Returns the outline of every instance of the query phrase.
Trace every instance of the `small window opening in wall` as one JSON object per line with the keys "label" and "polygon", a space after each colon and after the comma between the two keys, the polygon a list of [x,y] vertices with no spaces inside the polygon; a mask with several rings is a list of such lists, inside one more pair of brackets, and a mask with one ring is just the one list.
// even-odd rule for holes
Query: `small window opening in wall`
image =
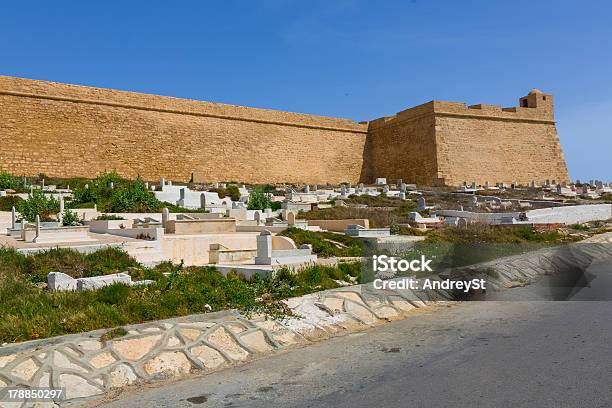
{"label": "small window opening in wall", "polygon": [[543,96],[543,100],[546,101],[547,97],[546,99],[546,96]]}
{"label": "small window opening in wall", "polygon": [[521,100],[521,103],[522,107],[528,107],[528,101],[526,99],[522,99],[524,100]]}

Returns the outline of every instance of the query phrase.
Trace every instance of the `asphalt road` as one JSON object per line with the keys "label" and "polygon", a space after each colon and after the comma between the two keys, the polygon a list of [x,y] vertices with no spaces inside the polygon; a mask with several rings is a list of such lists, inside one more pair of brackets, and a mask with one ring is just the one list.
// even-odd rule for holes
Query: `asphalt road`
{"label": "asphalt road", "polygon": [[365,332],[333,339],[304,348],[264,358],[247,365],[173,383],[124,392],[114,401],[103,403],[104,407],[349,407],[538,407],[612,407],[612,304],[608,301],[589,301],[584,299],[601,298],[601,293],[612,293],[612,272],[609,264],[589,270],[594,278],[589,286],[571,293],[572,301],[535,301],[548,293],[548,282],[544,280],[528,287],[509,290],[495,297],[500,300],[471,302],[420,313],[411,318],[387,324]]}

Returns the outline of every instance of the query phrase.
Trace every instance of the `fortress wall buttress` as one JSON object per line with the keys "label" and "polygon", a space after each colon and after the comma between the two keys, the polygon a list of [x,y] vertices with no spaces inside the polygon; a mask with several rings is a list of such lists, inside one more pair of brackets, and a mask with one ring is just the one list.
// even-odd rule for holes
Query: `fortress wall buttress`
{"label": "fortress wall buttress", "polygon": [[380,118],[369,123],[368,144],[368,161],[369,177],[368,182],[372,182],[375,177],[386,177],[389,182],[393,182],[397,179],[401,179],[407,183],[416,183],[426,185],[438,184],[438,178],[435,138],[433,103],[427,103],[398,113],[394,116]]}
{"label": "fortress wall buttress", "polygon": [[561,181],[570,181],[554,121],[552,96],[534,90],[528,96],[521,98],[519,107],[503,109],[495,105],[477,105],[468,107],[463,104],[435,102],[435,132],[439,177],[448,185],[457,185],[474,181],[478,184],[503,182],[509,184],[515,182],[526,185],[533,180],[540,182],[546,179]]}

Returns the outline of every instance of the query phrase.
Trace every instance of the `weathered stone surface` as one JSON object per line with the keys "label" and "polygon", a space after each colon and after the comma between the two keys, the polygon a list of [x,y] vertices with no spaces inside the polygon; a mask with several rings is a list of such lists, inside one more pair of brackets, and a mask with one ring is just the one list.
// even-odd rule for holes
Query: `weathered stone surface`
{"label": "weathered stone surface", "polygon": [[16,359],[17,355],[8,355],[4,356],[0,356],[0,368],[2,368],[6,366],[9,363]]}
{"label": "weathered stone surface", "polygon": [[339,298],[331,297],[330,298],[329,296],[324,299],[323,304],[325,306],[331,311],[335,313],[338,313],[344,311],[344,300]]}
{"label": "weathered stone surface", "polygon": [[92,351],[94,350],[98,350],[102,348],[102,346],[101,342],[97,339],[93,340],[83,340],[76,343],[76,346],[83,349],[84,350]]}
{"label": "weathered stone surface", "polygon": [[337,296],[352,300],[353,301],[357,303],[363,304],[364,303],[360,295],[355,292],[347,291],[339,291],[334,294]]}
{"label": "weathered stone surface", "polygon": [[377,321],[377,319],[374,314],[365,307],[361,305],[351,302],[346,302],[346,311],[350,313],[356,317],[361,321],[366,324],[372,324]]}
{"label": "weathered stone surface", "polygon": [[80,376],[72,374],[61,374],[59,377],[59,386],[66,389],[66,399],[87,397],[100,394],[104,391],[101,388],[88,383],[86,379]]}
{"label": "weathered stone surface", "polygon": [[289,330],[285,330],[281,331],[278,331],[271,334],[276,342],[283,346],[287,346],[298,343],[301,338],[295,333]]}
{"label": "weathered stone surface", "polygon": [[53,364],[58,367],[69,369],[85,373],[88,371],[79,365],[74,363],[68,359],[65,355],[57,351],[53,352]]}
{"label": "weathered stone surface", "polygon": [[126,364],[120,364],[113,369],[110,373],[110,386],[114,388],[118,387],[122,387],[133,383],[138,379],[132,368]]}
{"label": "weathered stone surface", "polygon": [[[311,183],[373,181],[375,177],[400,178],[409,183],[429,184],[442,183],[458,185],[466,180],[528,183],[533,178],[549,178],[567,182],[568,177],[554,122],[552,96],[534,92],[523,98],[529,106],[505,110],[489,105],[469,107],[462,103],[434,101],[363,124],[344,119],[193,101],[127,92],[0,76],[0,123],[10,123],[3,131],[3,147],[0,151],[0,161],[5,169],[15,174],[35,175],[42,172],[57,177],[96,176],[110,168],[116,169],[122,176],[152,180],[164,176],[177,181],[189,181],[193,172],[196,180],[241,180],[252,183],[298,182]],[[89,160],[73,160],[73,151],[88,151]],[[166,146],[166,154],[158,155],[158,146]],[[188,154],[178,146],[189,146]],[[142,157],[156,157],[156,160],[142,160]]]}
{"label": "weathered stone surface", "polygon": [[22,362],[15,366],[11,372],[13,375],[27,381],[31,379],[39,368],[37,364],[30,358]]}
{"label": "weathered stone surface", "polygon": [[242,360],[248,357],[248,352],[241,347],[228,332],[225,328],[221,327],[214,330],[208,337],[208,341],[226,352],[227,355],[234,360]]}
{"label": "weathered stone surface", "polygon": [[146,373],[152,376],[158,375],[175,376],[189,373],[192,367],[185,354],[179,351],[175,351],[171,352],[164,352],[146,362],[143,367]]}
{"label": "weathered stone surface", "polygon": [[134,361],[138,360],[148,353],[152,349],[162,336],[160,335],[152,335],[138,338],[122,340],[115,340],[113,343],[113,349],[125,359]]}
{"label": "weathered stone surface", "polygon": [[49,387],[51,386],[50,379],[50,374],[47,372],[42,375],[41,375],[38,383],[38,387],[44,388]]}
{"label": "weathered stone surface", "polygon": [[104,352],[97,355],[90,360],[90,363],[93,367],[98,368],[106,367],[116,361],[114,357],[108,352]]}
{"label": "weathered stone surface", "polygon": [[392,304],[396,307],[403,311],[409,311],[415,309],[415,305],[414,307],[409,301],[403,300],[398,299],[396,300],[391,300]]}
{"label": "weathered stone surface", "polygon": [[168,347],[176,347],[181,345],[182,344],[180,340],[175,336],[171,336],[170,338],[169,336],[167,343]]}
{"label": "weathered stone surface", "polygon": [[192,341],[195,341],[200,336],[202,332],[200,330],[189,328],[182,328],[177,331],[182,335],[182,336]]}
{"label": "weathered stone surface", "polygon": [[265,337],[262,331],[255,331],[242,335],[240,338],[251,350],[256,352],[263,353],[268,352],[274,349],[268,342]]}
{"label": "weathered stone surface", "polygon": [[226,362],[222,355],[218,352],[212,348],[205,345],[201,345],[192,348],[191,351],[192,355],[200,360],[206,368],[214,369],[218,367]]}
{"label": "weathered stone surface", "polygon": [[397,318],[399,316],[399,312],[395,309],[389,306],[382,306],[375,309],[374,310],[375,314],[380,318],[384,318],[389,319]]}

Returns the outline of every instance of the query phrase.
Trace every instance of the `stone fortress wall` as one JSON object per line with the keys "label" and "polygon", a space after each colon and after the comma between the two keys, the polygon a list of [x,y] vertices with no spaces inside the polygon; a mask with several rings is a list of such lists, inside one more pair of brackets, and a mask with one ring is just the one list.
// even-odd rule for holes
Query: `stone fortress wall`
{"label": "stone fortress wall", "polygon": [[356,123],[350,120],[173,98],[169,97],[0,76],[0,169],[20,175],[44,174],[57,177],[93,177],[102,172],[114,169],[128,178],[140,176],[147,180],[155,180],[162,176],[174,181],[239,181],[249,183],[269,183],[280,182],[309,183],[372,182],[375,177],[384,177],[422,184],[457,185],[463,182],[520,182],[525,184],[532,180],[553,179],[566,182],[568,176],[555,128],[552,96],[535,91],[520,100],[521,107],[503,109],[494,105],[467,106],[463,103],[431,102],[367,123]]}
{"label": "stone fortress wall", "polygon": [[463,103],[433,101],[398,113],[390,117],[386,117],[369,122],[369,144],[372,154],[372,166],[371,173],[393,179],[402,177],[405,181],[429,185],[458,185],[475,181],[479,184],[503,182],[509,184],[515,182],[526,185],[533,180],[540,182],[545,179],[560,181],[570,181],[556,130],[553,112],[553,96],[535,90],[520,100],[520,107],[503,108],[497,105],[478,105],[468,106]]}

